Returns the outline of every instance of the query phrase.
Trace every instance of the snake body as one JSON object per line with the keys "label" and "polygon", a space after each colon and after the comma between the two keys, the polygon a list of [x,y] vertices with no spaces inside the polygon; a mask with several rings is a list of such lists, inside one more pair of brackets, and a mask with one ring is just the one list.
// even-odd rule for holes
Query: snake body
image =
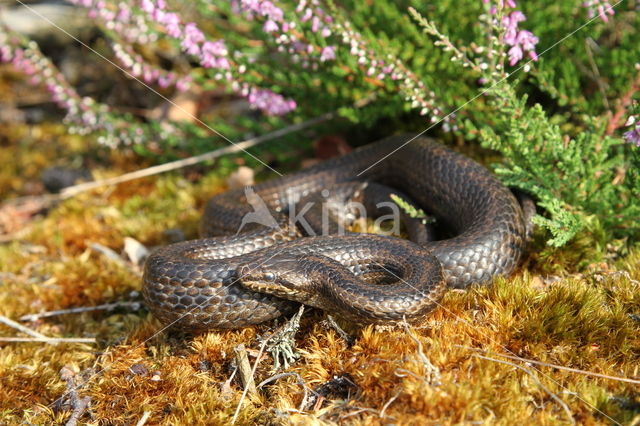
{"label": "snake body", "polygon": [[[473,283],[486,283],[496,275],[512,273],[524,251],[526,232],[523,211],[515,197],[486,169],[472,160],[426,138],[419,138],[403,146],[409,136],[396,136],[359,148],[344,156],[326,161],[296,173],[254,185],[253,191],[273,215],[271,226],[253,226],[242,221],[256,209],[244,190],[232,190],[211,198],[206,206],[201,228],[204,238],[170,245],[157,250],[146,260],[143,282],[143,294],[149,308],[162,322],[190,330],[204,330],[214,328],[237,328],[266,321],[291,311],[294,301],[315,306],[357,322],[383,322],[422,316],[435,305],[447,287],[464,288]],[[366,234],[331,236],[303,236],[300,230],[287,227],[286,217],[291,217],[299,201],[325,189],[359,181],[376,182],[400,189],[450,230],[449,238],[415,243],[397,238]],[[383,275],[390,283],[373,286]]]}

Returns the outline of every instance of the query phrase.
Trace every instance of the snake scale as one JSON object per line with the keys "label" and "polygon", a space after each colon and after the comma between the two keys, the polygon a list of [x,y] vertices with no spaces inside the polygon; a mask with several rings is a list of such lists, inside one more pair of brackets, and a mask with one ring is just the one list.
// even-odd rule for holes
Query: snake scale
{"label": "snake scale", "polygon": [[[524,251],[526,236],[524,213],[516,198],[483,166],[427,138],[419,138],[403,146],[410,136],[394,136],[357,149],[346,155],[323,162],[307,169],[255,185],[250,193],[242,189],[228,191],[212,198],[207,203],[201,226],[202,239],[173,244],[154,251],[146,261],[143,279],[143,294],[150,311],[163,322],[190,331],[224,328],[238,328],[266,321],[292,311],[299,301],[359,323],[386,322],[420,317],[433,308],[447,287],[464,288],[471,284],[488,282],[496,275],[510,274],[517,265]],[[401,190],[450,230],[446,238],[418,243],[394,237],[366,234],[303,236],[300,230],[287,225],[297,204],[318,192],[354,182],[375,182]],[[272,215],[271,226],[248,225],[242,221],[256,211],[247,194],[257,195]]]}

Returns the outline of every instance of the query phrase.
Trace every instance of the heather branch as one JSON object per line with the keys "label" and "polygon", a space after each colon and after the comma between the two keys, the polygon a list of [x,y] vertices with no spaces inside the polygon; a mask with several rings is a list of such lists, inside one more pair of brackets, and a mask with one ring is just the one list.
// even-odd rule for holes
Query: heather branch
{"label": "heather branch", "polygon": [[224,40],[210,40],[195,22],[184,23],[178,14],[166,10],[164,0],[141,0],[141,9],[147,14],[150,19],[160,26],[167,35],[179,43],[183,52],[196,58],[203,68],[214,71],[213,79],[217,81],[227,81],[235,92],[247,99],[252,107],[257,108],[268,115],[284,115],[297,108],[297,104],[293,99],[287,98],[269,89],[261,88],[245,80],[243,75],[246,71],[246,66],[238,63],[231,56]]}
{"label": "heather branch", "polygon": [[458,62],[464,67],[470,68],[479,73],[483,73],[481,67],[470,60],[465,53],[464,53],[450,41],[449,37],[446,36],[441,33],[434,24],[421,15],[417,10],[412,7],[409,7],[409,12],[412,16],[424,30],[424,32],[437,38],[437,42],[433,43],[437,46],[442,46],[445,52],[452,52],[451,61]]}
{"label": "heather branch", "polygon": [[70,126],[69,132],[84,135],[94,132],[98,132],[102,134],[97,140],[108,146],[114,147],[120,143],[130,144],[142,142],[143,131],[141,127],[133,128],[127,120],[119,117],[105,104],[99,103],[89,97],[81,97],[55,65],[40,50],[37,43],[9,30],[4,26],[0,24],[0,62],[9,62],[17,69],[30,77],[31,84],[44,84],[52,99],[58,106],[66,111],[64,122]]}
{"label": "heather branch", "polygon": [[[612,135],[616,130],[624,125],[626,120],[627,111],[632,102],[634,96],[640,89],[640,73],[639,72],[629,88],[620,98],[617,104],[615,112],[611,117],[607,125],[606,134],[608,136]],[[639,62],[635,67],[640,72],[640,64]]]}
{"label": "heather branch", "polygon": [[454,118],[454,114],[443,114],[443,107],[433,91],[428,89],[422,80],[401,61],[396,55],[386,52],[382,46],[371,47],[360,33],[354,29],[352,25],[337,8],[333,2],[329,2],[330,9],[334,17],[334,21],[330,24],[330,28],[341,37],[342,42],[350,47],[350,53],[357,57],[357,63],[366,70],[366,76],[375,78],[381,82],[389,80],[398,88],[407,103],[413,108],[418,109],[421,116],[429,114],[431,122],[444,121],[448,129]]}

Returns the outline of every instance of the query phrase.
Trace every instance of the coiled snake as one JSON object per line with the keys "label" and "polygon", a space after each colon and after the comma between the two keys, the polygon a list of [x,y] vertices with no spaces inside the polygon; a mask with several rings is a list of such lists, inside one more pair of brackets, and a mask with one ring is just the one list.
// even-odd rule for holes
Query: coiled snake
{"label": "coiled snake", "polygon": [[[237,328],[266,321],[289,312],[299,301],[359,323],[383,322],[420,317],[433,308],[447,287],[463,288],[475,282],[484,283],[496,275],[512,273],[522,255],[525,244],[525,223],[522,209],[513,194],[481,165],[427,138],[418,138],[385,158],[409,139],[408,135],[388,138],[296,173],[255,185],[252,191],[232,190],[209,199],[204,213],[201,232],[205,238],[170,245],[157,250],[147,259],[143,279],[143,294],[151,312],[163,322],[188,330],[202,330],[214,328]],[[377,182],[400,189],[450,230],[448,238],[416,243],[399,238],[369,234],[356,234],[301,237],[299,229],[286,227],[297,203],[327,189],[336,191],[342,185],[358,186],[356,182]],[[257,196],[271,215],[259,216],[249,196]],[[247,218],[259,222],[264,225],[247,224]]]}

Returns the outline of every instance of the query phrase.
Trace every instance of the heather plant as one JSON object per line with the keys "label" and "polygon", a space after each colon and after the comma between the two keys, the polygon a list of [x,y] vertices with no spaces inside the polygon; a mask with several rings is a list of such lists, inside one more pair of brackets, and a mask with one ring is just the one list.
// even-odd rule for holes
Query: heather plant
{"label": "heather plant", "polygon": [[[111,0],[71,0],[93,19],[111,45],[110,59],[151,89],[149,96],[171,97],[173,92],[224,87],[231,95],[245,99],[260,117],[199,117],[195,122],[167,122],[127,114],[77,93],[36,44],[6,30],[0,32],[1,57],[47,88],[58,104],[67,111],[67,120],[74,131],[97,134],[99,141],[115,148],[131,144],[138,152],[150,154],[148,147],[153,141],[154,153],[203,151],[226,142],[203,131],[205,126],[234,140],[249,132],[262,132],[332,111],[348,121],[350,128],[421,131],[470,146],[477,145],[501,154],[492,167],[506,184],[533,195],[541,209],[535,220],[552,246],[564,245],[580,232],[603,228],[605,237],[637,242],[640,229],[639,129],[633,102],[640,90],[638,62],[640,55],[640,25],[636,3],[603,1],[519,2],[512,0],[475,0],[430,2],[378,0],[374,2],[301,0],[294,2],[255,0],[173,2],[162,0],[144,0],[128,3]],[[344,128],[344,119],[316,131],[329,133]]]}

